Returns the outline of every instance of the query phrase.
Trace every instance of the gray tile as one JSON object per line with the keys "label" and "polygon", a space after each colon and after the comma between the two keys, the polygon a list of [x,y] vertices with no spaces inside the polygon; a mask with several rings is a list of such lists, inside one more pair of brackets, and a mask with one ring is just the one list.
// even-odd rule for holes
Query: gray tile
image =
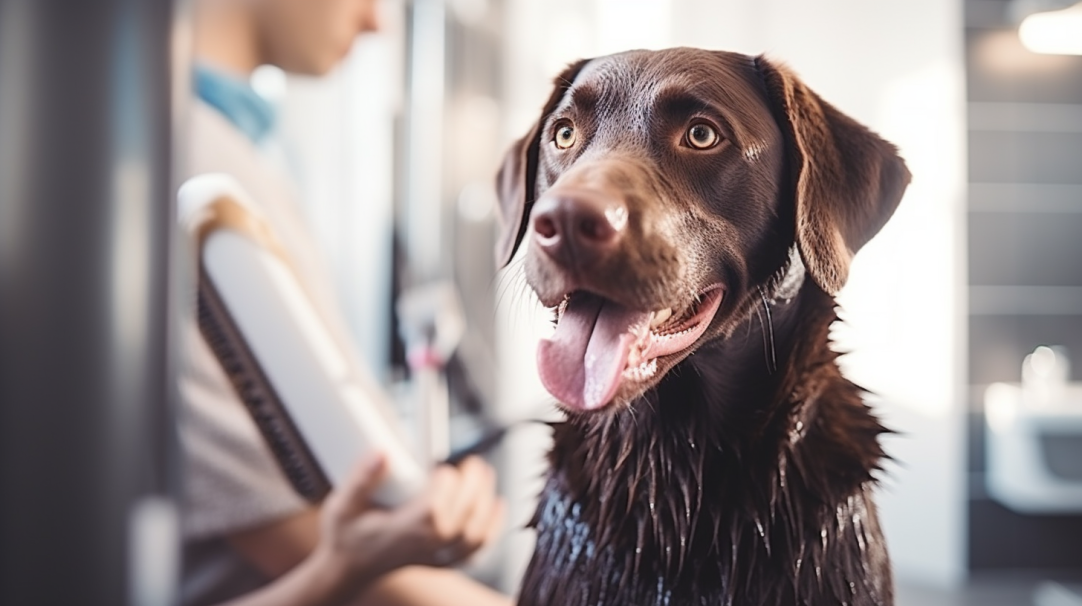
{"label": "gray tile", "polygon": [[1021,377],[1021,365],[1023,358],[1039,345],[1064,345],[1076,361],[1072,373],[1074,381],[1082,378],[1082,334],[1082,315],[1060,316],[994,316],[986,315],[969,317],[969,348],[970,384],[985,384],[1000,381],[1018,382]]}
{"label": "gray tile", "polygon": [[1011,571],[1028,574],[1031,578],[1043,571],[1058,570],[1082,570],[1082,543],[1078,542],[1082,534],[1082,515],[1060,514],[1034,515],[1017,513],[989,498],[980,498],[972,494],[968,504],[967,534],[970,570],[989,575],[999,575]]}
{"label": "gray tile", "polygon": [[[899,582],[896,588],[896,606],[1076,606],[1067,601],[1057,600],[1039,604],[1035,602],[1035,596],[1058,598],[1071,598],[1071,593],[1080,591],[1075,575],[1066,575],[1067,581],[1063,581],[1064,575],[1053,575],[1049,578],[1033,575],[1006,572],[993,575],[976,575],[965,586],[955,590],[945,590],[911,583]],[[1049,583],[1054,580],[1055,586]]]}
{"label": "gray tile", "polygon": [[984,286],[972,285],[969,289],[969,314],[974,315],[1082,315],[1082,286]]}
{"label": "gray tile", "polygon": [[1082,104],[997,102],[970,102],[967,106],[967,120],[969,130],[975,131],[1082,133]]}
{"label": "gray tile", "polygon": [[1082,590],[1069,585],[1053,582],[1042,582],[1035,588],[1033,596],[1034,606],[1082,606]]}
{"label": "gray tile", "polygon": [[1082,184],[1014,183],[983,183],[971,182],[968,186],[968,206],[970,213],[990,213],[1003,212],[1026,213],[1082,213]]}
{"label": "gray tile", "polygon": [[1044,286],[1082,286],[1082,213],[1002,213],[970,213],[968,225],[968,246],[969,284],[983,286],[1008,286],[1021,285]]}
{"label": "gray tile", "polygon": [[966,27],[990,29],[1006,27],[1010,25],[1009,0],[965,0],[964,5],[965,21]]}
{"label": "gray tile", "polygon": [[966,30],[966,59],[967,97],[969,101],[1057,103],[1078,103],[1082,98],[1082,57],[1055,55],[1039,55],[1026,51],[1017,40],[1016,30],[1012,27],[982,29],[970,28]]}
{"label": "gray tile", "polygon": [[1082,183],[1082,133],[1041,132],[970,131],[968,136],[969,180],[973,182],[1002,183],[1058,183],[1075,184]]}

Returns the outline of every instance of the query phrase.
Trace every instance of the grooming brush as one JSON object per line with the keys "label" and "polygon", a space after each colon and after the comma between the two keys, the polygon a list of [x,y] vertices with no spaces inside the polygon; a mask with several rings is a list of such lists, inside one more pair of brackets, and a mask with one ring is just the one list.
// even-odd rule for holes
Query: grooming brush
{"label": "grooming brush", "polygon": [[200,330],[296,492],[311,502],[319,502],[336,484],[344,480],[360,458],[370,451],[379,451],[386,457],[388,474],[373,496],[374,503],[395,507],[424,488],[426,472],[406,446],[395,417],[377,393],[363,387],[361,375],[335,341],[299,282],[289,259],[270,228],[233,178],[218,174],[196,177],[182,185],[179,195],[181,221],[195,239],[198,261],[198,318]]}

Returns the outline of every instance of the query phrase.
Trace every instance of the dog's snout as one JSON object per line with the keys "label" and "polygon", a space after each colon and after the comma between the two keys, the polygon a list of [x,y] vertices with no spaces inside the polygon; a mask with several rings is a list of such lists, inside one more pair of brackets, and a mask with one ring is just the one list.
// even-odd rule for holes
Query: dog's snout
{"label": "dog's snout", "polygon": [[564,191],[549,191],[537,201],[533,210],[532,226],[535,240],[540,248],[559,262],[586,264],[594,262],[616,247],[625,230],[628,217],[627,206],[621,201],[587,191]]}

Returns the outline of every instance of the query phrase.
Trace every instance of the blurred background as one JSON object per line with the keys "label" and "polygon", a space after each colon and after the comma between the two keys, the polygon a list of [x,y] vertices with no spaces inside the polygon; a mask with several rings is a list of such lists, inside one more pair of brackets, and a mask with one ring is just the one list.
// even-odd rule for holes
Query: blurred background
{"label": "blurred background", "polygon": [[[1064,359],[1082,355],[1082,6],[1048,0],[383,0],[384,30],[360,39],[348,60],[326,79],[297,78],[267,66],[256,71],[251,84],[282,113],[282,137],[311,222],[329,259],[355,341],[385,387],[408,401],[409,377],[394,303],[402,293],[437,281],[455,285],[467,328],[447,369],[453,446],[467,444],[487,428],[527,418],[558,418],[534,371],[535,343],[552,328],[515,269],[494,273],[494,177],[505,150],[536,118],[555,74],[572,60],[629,49],[691,46],[767,54],[790,64],[818,94],[898,145],[915,177],[894,219],[856,258],[835,336],[846,374],[873,393],[876,410],[897,433],[886,438],[891,460],[878,496],[903,606],[949,604],[1078,606],[1082,564],[1082,399],[1026,408],[1016,393],[988,387],[1023,382],[1023,360],[1041,346],[1028,365],[1031,385],[1073,379]],[[132,578],[169,580],[168,512],[178,485],[173,454],[170,315],[177,313],[182,269],[171,232],[176,167],[189,95],[189,17],[184,4],[162,0],[0,0],[0,603],[22,605],[59,574],[79,603],[123,603]],[[505,540],[470,570],[491,585],[513,592],[533,547],[525,526],[541,483],[548,432],[525,426],[492,455],[512,510]]]}

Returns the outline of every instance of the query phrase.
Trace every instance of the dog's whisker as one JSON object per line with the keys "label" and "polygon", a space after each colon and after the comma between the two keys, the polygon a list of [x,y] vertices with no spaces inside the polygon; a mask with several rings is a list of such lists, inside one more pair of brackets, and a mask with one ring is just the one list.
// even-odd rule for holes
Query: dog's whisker
{"label": "dog's whisker", "polygon": [[530,309],[536,298],[525,277],[523,258],[516,258],[496,277],[496,308],[508,306],[511,318],[514,323],[519,324],[523,322],[529,317]]}
{"label": "dog's whisker", "polygon": [[[754,324],[750,321],[746,323],[745,337],[744,340],[744,345],[747,345],[749,339],[750,339]],[[759,319],[760,321],[760,326],[762,326],[762,319],[757,304],[753,308],[753,310]]]}
{"label": "dog's whisker", "polygon": [[520,283],[525,283],[524,273],[522,270],[523,261],[520,259],[515,259],[503,270],[495,274],[492,279],[496,296],[496,306],[498,307],[503,304],[504,298],[514,288]]}
{"label": "dog's whisker", "polygon": [[[757,286],[761,299],[763,308],[767,321],[764,327],[764,346],[769,350],[765,353],[769,354],[768,367],[772,374],[777,371],[774,331],[768,302],[762,288]],[[762,327],[762,318],[760,315],[760,322]],[[769,340],[766,339],[769,334]]]}

